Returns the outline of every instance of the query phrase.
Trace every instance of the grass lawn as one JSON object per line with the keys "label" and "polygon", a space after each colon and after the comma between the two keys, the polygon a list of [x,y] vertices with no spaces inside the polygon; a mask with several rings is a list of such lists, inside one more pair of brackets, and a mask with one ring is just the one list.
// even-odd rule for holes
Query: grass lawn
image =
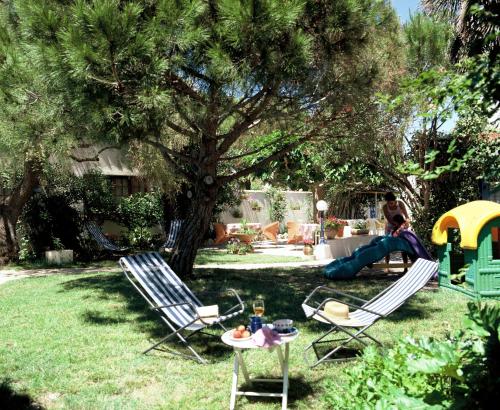
{"label": "grass lawn", "polygon": [[[232,368],[232,351],[214,338],[202,337],[194,344],[212,364],[202,365],[158,351],[146,356],[140,352],[165,333],[165,328],[120,272],[39,277],[13,281],[0,286],[0,402],[10,394],[19,402],[31,400],[48,409],[219,409],[228,407]],[[302,335],[291,345],[289,407],[320,409],[325,407],[321,400],[324,380],[337,377],[339,367],[353,364],[327,364],[311,370],[304,364],[302,352],[307,343],[324,328],[319,323],[305,320],[300,305],[306,295],[317,285],[325,282],[320,269],[293,268],[240,271],[198,269],[196,279],[188,284],[197,293],[234,287],[249,304],[259,294],[266,299],[266,320],[288,317],[294,320]],[[428,288],[420,292],[389,318],[374,326],[372,334],[388,345],[404,335],[440,336],[459,328],[468,300],[458,293]],[[329,284],[365,298],[375,294],[390,283],[391,279],[384,277],[359,279]],[[252,374],[277,375],[277,359],[275,353],[253,350],[245,354]],[[280,408],[280,401],[273,399],[238,398],[238,408],[255,409]],[[235,324],[247,322],[249,312],[245,313]]]}
{"label": "grass lawn", "polygon": [[[298,262],[304,260],[304,258],[293,256],[286,256],[263,254],[258,252],[241,255],[229,254],[223,249],[202,249],[198,251],[195,263],[198,265],[217,264],[225,264],[270,263]],[[117,265],[117,258],[110,260],[103,260],[88,262],[76,262],[72,264],[60,266],[62,268],[115,268]],[[26,270],[52,268],[57,266],[47,264],[44,260],[34,261],[7,265],[4,269],[15,270]]]}
{"label": "grass lawn", "polygon": [[290,256],[272,255],[256,252],[243,255],[228,254],[224,249],[219,250],[207,249],[203,249],[198,252],[195,263],[198,265],[215,264],[226,264],[231,263],[231,264],[264,263],[273,263],[296,262],[304,261],[304,258],[296,256]]}

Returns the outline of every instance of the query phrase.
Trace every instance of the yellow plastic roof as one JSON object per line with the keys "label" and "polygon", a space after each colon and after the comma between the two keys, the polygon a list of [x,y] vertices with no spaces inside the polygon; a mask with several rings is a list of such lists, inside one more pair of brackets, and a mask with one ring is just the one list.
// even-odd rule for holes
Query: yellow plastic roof
{"label": "yellow plastic roof", "polygon": [[481,200],[471,202],[457,207],[447,212],[441,216],[433,227],[432,236],[432,242],[437,245],[442,245],[447,243],[447,228],[460,228],[461,240],[460,246],[465,249],[477,249],[477,240],[479,233],[486,223],[495,218],[500,216],[500,204],[494,202]]}

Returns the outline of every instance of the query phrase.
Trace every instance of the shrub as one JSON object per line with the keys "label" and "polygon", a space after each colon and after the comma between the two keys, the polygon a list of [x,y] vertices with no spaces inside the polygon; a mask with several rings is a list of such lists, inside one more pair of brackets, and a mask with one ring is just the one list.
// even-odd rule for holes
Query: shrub
{"label": "shrub", "polygon": [[124,224],[128,229],[127,239],[130,245],[136,248],[145,249],[156,248],[159,244],[160,238],[152,234],[151,229],[152,227],[160,225],[163,221],[164,216],[163,209],[162,197],[160,192],[151,192],[149,193],[138,193],[128,197],[122,198],[118,206],[118,211],[120,222]]}
{"label": "shrub", "polygon": [[287,206],[286,201],[285,194],[281,191],[275,188],[271,187],[267,189],[265,194],[268,198],[270,202],[269,215],[271,222],[277,221],[281,223],[285,220],[286,206]]}
{"label": "shrub", "polygon": [[226,249],[229,254],[245,255],[245,254],[253,252],[253,248],[252,245],[244,243],[238,240],[239,239],[232,238],[228,243],[226,246]]}
{"label": "shrub", "polygon": [[435,340],[427,338],[416,340],[409,338],[399,342],[384,355],[379,350],[372,346],[365,349],[360,363],[351,368],[345,369],[340,379],[345,383],[341,385],[329,379],[325,383],[326,392],[324,399],[331,408],[340,409],[386,409],[395,408],[443,409],[492,408],[490,403],[497,403],[500,398],[500,343],[499,339],[500,309],[499,305],[485,306],[470,303],[464,330],[445,340]]}

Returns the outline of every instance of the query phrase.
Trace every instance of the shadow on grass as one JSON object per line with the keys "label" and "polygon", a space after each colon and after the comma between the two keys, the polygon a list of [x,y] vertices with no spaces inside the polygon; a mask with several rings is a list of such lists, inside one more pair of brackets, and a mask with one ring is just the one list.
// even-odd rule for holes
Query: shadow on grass
{"label": "shadow on grass", "polygon": [[7,379],[2,379],[4,380],[0,380],[0,408],[4,410],[41,410],[44,408],[35,402],[29,395],[15,392],[11,386],[11,381]]}
{"label": "shadow on grass", "polygon": [[[205,293],[217,293],[228,288],[235,288],[247,305],[245,312],[228,324],[247,324],[252,313],[251,308],[252,300],[258,297],[264,297],[266,306],[265,319],[269,322],[282,318],[292,318],[296,325],[312,332],[324,332],[327,327],[323,324],[313,320],[307,320],[301,308],[301,304],[310,292],[319,285],[325,285],[368,300],[400,277],[396,276],[377,276],[373,277],[365,275],[346,281],[330,281],[323,277],[322,268],[274,268],[246,270],[230,270],[202,268],[196,270],[194,277],[186,281],[187,286],[207,305],[218,303],[221,312],[235,303],[235,299],[230,297],[224,298],[204,297]],[[115,272],[76,278],[63,283],[64,291],[83,289],[92,291],[87,298],[97,298],[107,300],[118,295],[125,300],[127,313],[135,313],[134,319],[127,319],[123,311],[116,309],[108,314],[95,311],[86,311],[82,320],[95,324],[109,325],[133,321],[139,330],[148,335],[152,342],[165,336],[169,330],[160,320],[159,316],[149,308],[148,304],[123,275]],[[395,322],[401,322],[429,317],[430,313],[426,307],[427,296],[420,293],[413,297],[403,306],[386,319]],[[228,350],[211,347],[211,341],[204,336],[200,337],[192,337],[192,346],[203,354],[209,353],[213,357],[225,357]],[[216,346],[221,346],[220,339],[211,338],[216,340]]]}
{"label": "shadow on grass", "polygon": [[[303,376],[298,377],[289,377],[288,404],[292,404],[296,401],[301,401],[314,394],[315,390],[311,387],[311,383],[306,381]],[[255,391],[263,393],[282,393],[282,383],[257,382],[251,383],[244,383],[238,387],[240,391]],[[272,403],[276,404],[280,398],[264,397],[245,396],[245,400],[251,402],[268,403]],[[262,375],[256,375],[255,378],[269,378],[269,374],[264,374]],[[237,403],[243,399],[238,396],[237,399]]]}

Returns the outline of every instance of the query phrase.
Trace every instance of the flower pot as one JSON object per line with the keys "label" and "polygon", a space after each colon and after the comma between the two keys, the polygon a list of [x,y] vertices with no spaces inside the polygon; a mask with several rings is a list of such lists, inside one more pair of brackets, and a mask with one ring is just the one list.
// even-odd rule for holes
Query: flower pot
{"label": "flower pot", "polygon": [[341,238],[342,236],[343,238],[344,232],[344,225],[342,225],[338,228],[337,233],[337,237]]}
{"label": "flower pot", "polygon": [[253,242],[251,241],[254,241],[256,237],[256,234],[250,234],[236,233],[232,233],[231,236],[236,238],[240,240],[241,242],[249,244]]}
{"label": "flower pot", "polygon": [[314,251],[313,245],[311,244],[305,244],[303,250],[304,255],[313,255]]}
{"label": "flower pot", "polygon": [[58,265],[66,264],[74,262],[73,261],[73,250],[50,250],[45,252],[45,256],[47,264]]}
{"label": "flower pot", "polygon": [[337,228],[326,228],[325,231],[325,235],[327,239],[335,239],[335,238],[337,234]]}
{"label": "flower pot", "polygon": [[351,234],[354,235],[365,235],[369,233],[369,230],[367,229],[353,229],[355,228],[351,229]]}

